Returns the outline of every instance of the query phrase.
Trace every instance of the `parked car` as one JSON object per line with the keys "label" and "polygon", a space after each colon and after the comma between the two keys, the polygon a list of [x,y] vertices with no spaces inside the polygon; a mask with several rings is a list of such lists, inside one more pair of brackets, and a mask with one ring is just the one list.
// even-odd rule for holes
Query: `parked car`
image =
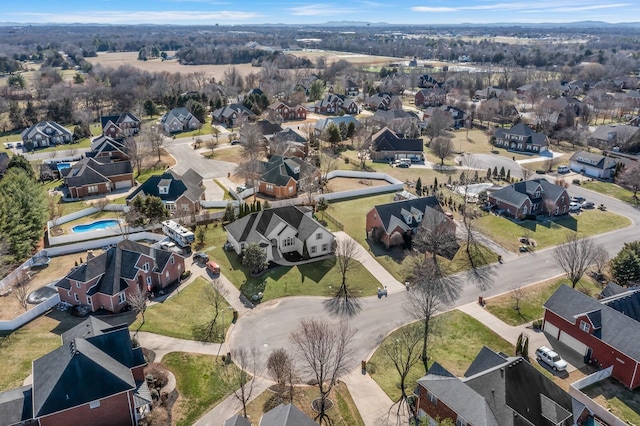
{"label": "parked car", "polygon": [[212,261],[208,261],[206,264],[206,268],[211,274],[215,275],[219,275],[220,273],[220,267],[216,262]]}
{"label": "parked car", "polygon": [[593,209],[595,206],[593,202],[590,202],[586,201],[582,203],[582,208],[585,209]]}
{"label": "parked car", "polygon": [[582,203],[586,201],[587,200],[583,197],[579,196],[574,196],[570,198],[570,201],[573,202],[578,203]]}
{"label": "parked car", "polygon": [[174,242],[170,241],[169,242],[165,241],[160,244],[160,248],[163,250],[171,251],[175,253],[182,254],[183,250],[179,247]]}
{"label": "parked car", "polygon": [[223,246],[223,249],[226,251],[233,251],[234,249],[234,248],[233,244],[227,241]]}
{"label": "parked car", "polygon": [[560,173],[568,173],[570,171],[569,166],[563,165],[559,166],[558,165],[557,172]]}
{"label": "parked car", "polygon": [[558,371],[562,371],[566,370],[567,364],[558,354],[551,349],[545,346],[542,346],[536,350],[535,354],[536,354],[537,359],[545,363],[550,366],[553,370]]}
{"label": "parked car", "polygon": [[572,212],[576,212],[580,211],[582,205],[577,202],[571,202],[569,205],[569,211]]}
{"label": "parked car", "polygon": [[209,258],[207,254],[203,252],[195,252],[193,256],[193,260],[197,262],[206,264],[209,260]]}

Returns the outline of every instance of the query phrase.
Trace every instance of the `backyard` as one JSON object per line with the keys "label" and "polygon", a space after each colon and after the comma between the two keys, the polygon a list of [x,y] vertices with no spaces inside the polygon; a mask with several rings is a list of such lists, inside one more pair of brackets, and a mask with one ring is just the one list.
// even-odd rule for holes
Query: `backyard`
{"label": "backyard", "polygon": [[[435,360],[456,376],[461,377],[484,345],[495,351],[501,351],[512,356],[515,350],[513,346],[472,317],[457,310],[454,310],[437,316],[431,325],[432,329],[429,338],[429,344],[428,349],[430,366]],[[400,396],[398,373],[381,349],[378,349],[370,359],[368,365],[368,370],[371,376],[393,401],[397,401]],[[411,370],[407,378],[407,390],[411,391],[415,388],[417,380],[425,375],[424,368],[420,361]],[[385,340],[394,339],[397,331],[387,336]],[[417,322],[404,327],[421,327],[421,324]]]}
{"label": "backyard", "polygon": [[630,391],[614,379],[610,378],[582,389],[582,392],[610,411],[612,413],[630,425],[640,425],[640,393],[637,391]]}
{"label": "backyard", "polygon": [[567,234],[576,232],[586,237],[626,227],[631,225],[631,221],[625,217],[609,212],[594,209],[584,211],[579,214],[566,215],[555,218],[551,221],[540,222],[530,220],[517,223],[509,219],[490,214],[484,216],[476,220],[477,229],[502,246],[507,249],[516,252],[521,245],[518,238],[525,237],[535,240],[538,249],[557,245],[564,242]]}

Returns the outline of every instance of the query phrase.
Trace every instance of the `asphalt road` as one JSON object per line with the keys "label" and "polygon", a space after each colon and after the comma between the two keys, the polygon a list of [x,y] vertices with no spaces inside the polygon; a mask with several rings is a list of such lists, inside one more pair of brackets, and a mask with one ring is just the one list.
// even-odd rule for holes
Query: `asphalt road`
{"label": "asphalt road", "polygon": [[165,149],[176,159],[176,165],[172,168],[177,174],[182,174],[191,168],[199,174],[205,179],[210,179],[220,177],[226,177],[229,173],[233,173],[237,166],[235,163],[207,159],[192,148],[193,138],[185,138],[167,139],[165,143]]}
{"label": "asphalt road", "polygon": [[[406,298],[411,296],[411,292],[399,291],[381,299],[374,297],[362,299],[362,310],[357,316],[350,318],[331,317],[323,306],[323,299],[316,297],[289,297],[259,305],[241,317],[229,335],[228,345],[232,348],[247,347],[256,347],[264,353],[263,360],[273,348],[290,347],[289,334],[298,324],[301,318],[323,318],[335,321],[348,321],[350,325],[358,330],[354,340],[356,351],[353,368],[359,360],[369,357],[387,334],[411,320],[404,308]],[[450,308],[454,308],[477,300],[478,296],[488,297],[510,291],[513,287],[532,284],[561,275],[562,271],[554,262],[553,247],[506,260],[503,264],[492,265],[487,267],[494,281],[490,288],[482,290],[475,286],[464,273],[459,275],[464,287],[460,297]],[[615,255],[624,243],[640,239],[640,228],[634,219],[639,217],[637,208],[619,201],[572,185],[569,190],[570,195],[578,195],[583,196],[596,204],[604,203],[610,211],[626,216],[634,222],[632,226],[594,237],[595,241],[604,245],[611,255]]]}

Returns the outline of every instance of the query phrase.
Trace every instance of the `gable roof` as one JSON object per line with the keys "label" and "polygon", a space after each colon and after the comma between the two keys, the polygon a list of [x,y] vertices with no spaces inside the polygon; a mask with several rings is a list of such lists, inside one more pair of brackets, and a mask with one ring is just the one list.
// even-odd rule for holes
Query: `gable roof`
{"label": "gable roof", "polygon": [[[492,193],[490,197],[515,207],[519,209],[528,199],[535,203],[540,202],[540,199],[544,200],[549,199],[556,201],[566,190],[561,186],[553,184],[543,178],[539,178],[515,183],[504,187]],[[540,191],[540,197],[535,197],[535,191]]]}
{"label": "gable roof", "polygon": [[517,124],[509,129],[499,128],[495,130],[494,136],[497,138],[502,138],[508,135],[515,135],[520,136],[525,138],[525,142],[531,142],[532,145],[544,146],[548,145],[548,141],[546,135],[542,133],[538,133],[534,131],[523,123],[522,122]]}
{"label": "gable roof", "polygon": [[261,135],[265,136],[274,134],[282,131],[283,129],[279,124],[266,120],[260,120],[255,123],[256,127],[259,131]]}
{"label": "gable roof", "polygon": [[32,385],[28,385],[0,392],[0,421],[4,424],[10,425],[19,423],[33,418],[32,411]]}
{"label": "gable roof", "polygon": [[127,122],[140,123],[141,121],[135,116],[130,112],[125,112],[118,115],[101,116],[100,119],[102,129],[104,129],[110,121],[114,124],[119,127],[122,123]]}
{"label": "gable roof", "polygon": [[312,426],[317,425],[312,419],[294,405],[292,404],[280,404],[280,405],[272,409],[263,415],[258,426]]}
{"label": "gable roof", "polygon": [[194,119],[199,122],[185,107],[179,107],[167,112],[160,118],[160,123],[164,123],[172,119],[177,119],[180,123],[184,123],[190,121]]}
{"label": "gable roof", "polygon": [[[72,133],[68,129],[61,125],[55,122],[51,121],[42,121],[38,123],[31,126],[24,130],[21,134],[21,138],[24,140],[30,140],[34,138],[37,134],[41,134],[43,136],[47,138],[55,136],[62,136],[71,137]],[[51,130],[51,133],[46,133],[47,129]]]}
{"label": "gable roof", "polygon": [[350,115],[346,114],[345,115],[336,117],[330,117],[322,118],[317,121],[315,125],[315,129],[320,131],[324,131],[328,126],[332,124],[339,128],[341,123],[345,123],[348,127],[348,125],[353,122],[356,127],[360,125],[360,122],[354,117]]}
{"label": "gable roof", "polygon": [[[383,226],[386,233],[390,232],[398,226],[404,229],[409,229],[404,220],[403,210],[410,212],[414,210],[423,214],[423,218],[422,222],[424,223],[427,216],[427,210],[435,210],[441,214],[444,218],[448,220],[444,214],[438,200],[435,196],[429,196],[412,199],[393,202],[374,206],[372,210],[375,210]],[[441,223],[438,221],[435,223]]]}
{"label": "gable roof", "polygon": [[[306,170],[311,170],[314,168],[310,164],[296,157],[285,157],[274,155],[268,161],[263,163],[265,172],[261,176],[259,180],[279,186],[286,186],[292,178],[297,182]],[[295,169],[299,169],[298,173]]]}
{"label": "gable roof", "polygon": [[374,151],[404,151],[423,152],[423,143],[422,139],[408,139],[400,138],[397,134],[387,127],[385,127],[371,136],[371,146]]}
{"label": "gable roof", "polygon": [[225,421],[223,426],[252,426],[251,422],[244,417],[239,414],[237,414],[230,418]]}
{"label": "gable roof", "polygon": [[[61,336],[63,342],[71,341],[76,338],[87,338],[105,333],[104,332],[112,330],[114,327],[92,315],[87,318],[86,320],[63,333]],[[122,325],[126,327],[126,323]],[[121,327],[119,326],[115,328]]]}
{"label": "gable roof", "polygon": [[101,162],[92,157],[88,157],[76,162],[70,169],[64,169],[64,180],[66,185],[70,187],[77,187],[101,183],[111,182],[109,178],[113,176],[124,175],[133,173],[132,163],[128,160],[112,162]]}
{"label": "gable roof", "polygon": [[124,156],[128,157],[124,143],[112,138],[105,135],[101,135],[93,140],[91,143],[91,151],[85,153],[85,156],[94,157],[101,153],[106,152],[121,152]]}
{"label": "gable roof", "polygon": [[237,115],[252,116],[256,115],[250,110],[243,105],[239,103],[234,103],[232,104],[226,105],[213,111],[211,115],[218,120],[222,118],[230,118],[235,112]]}
{"label": "gable roof", "polygon": [[502,356],[485,346],[483,347],[464,374],[465,377],[469,377],[479,373],[495,367],[505,363],[506,356]]}
{"label": "gable roof", "polygon": [[582,164],[586,164],[593,167],[604,170],[609,169],[615,168],[617,161],[613,158],[593,153],[582,151],[578,151],[571,156],[570,160]]}
{"label": "gable roof", "polygon": [[[125,199],[129,202],[139,195],[159,197],[163,202],[174,202],[183,195],[193,202],[197,202],[205,190],[201,185],[202,181],[202,177],[192,169],[189,169],[181,176],[171,170],[166,171],[161,175],[155,175],[150,177],[145,183],[141,185]],[[159,185],[162,180],[170,180],[170,185],[168,194],[160,194],[158,188]]]}
{"label": "gable roof", "polygon": [[[566,285],[562,285],[556,291],[543,305],[545,309],[549,310],[572,324],[576,323],[578,317],[599,310],[601,326],[598,338],[603,342],[619,350],[634,359],[640,361],[640,328],[638,321],[627,315],[616,310],[613,301],[620,298],[620,294],[598,301]],[[626,331],[620,334],[621,329]]]}

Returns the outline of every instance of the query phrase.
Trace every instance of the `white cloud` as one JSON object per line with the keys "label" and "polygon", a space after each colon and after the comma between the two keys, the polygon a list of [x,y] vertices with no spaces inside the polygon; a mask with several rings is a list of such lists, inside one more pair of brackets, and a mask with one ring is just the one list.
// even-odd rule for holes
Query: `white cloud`
{"label": "white cloud", "polygon": [[518,12],[518,11],[527,12],[544,11],[545,13],[552,12],[574,12],[623,7],[630,6],[630,3],[602,4],[585,4],[585,2],[566,1],[548,2],[528,3],[523,2],[505,3],[481,4],[470,6],[437,7],[427,6],[417,6],[409,8],[414,12],[431,13],[448,13],[464,11],[485,11],[494,10]]}
{"label": "white cloud", "polygon": [[41,13],[33,12],[13,13],[12,15],[21,17],[25,22],[52,23],[94,23],[117,24],[135,24],[139,23],[162,24],[177,24],[212,23],[224,21],[235,22],[240,22],[254,19],[264,16],[258,13],[252,12],[223,11],[101,11],[84,11],[80,12],[55,14],[51,13]]}
{"label": "white cloud", "polygon": [[[289,9],[291,14],[297,16],[340,16],[346,14],[356,13],[360,10],[352,8],[341,8],[331,4],[307,4],[309,5],[299,6],[293,7]],[[344,19],[350,19],[345,16]]]}

